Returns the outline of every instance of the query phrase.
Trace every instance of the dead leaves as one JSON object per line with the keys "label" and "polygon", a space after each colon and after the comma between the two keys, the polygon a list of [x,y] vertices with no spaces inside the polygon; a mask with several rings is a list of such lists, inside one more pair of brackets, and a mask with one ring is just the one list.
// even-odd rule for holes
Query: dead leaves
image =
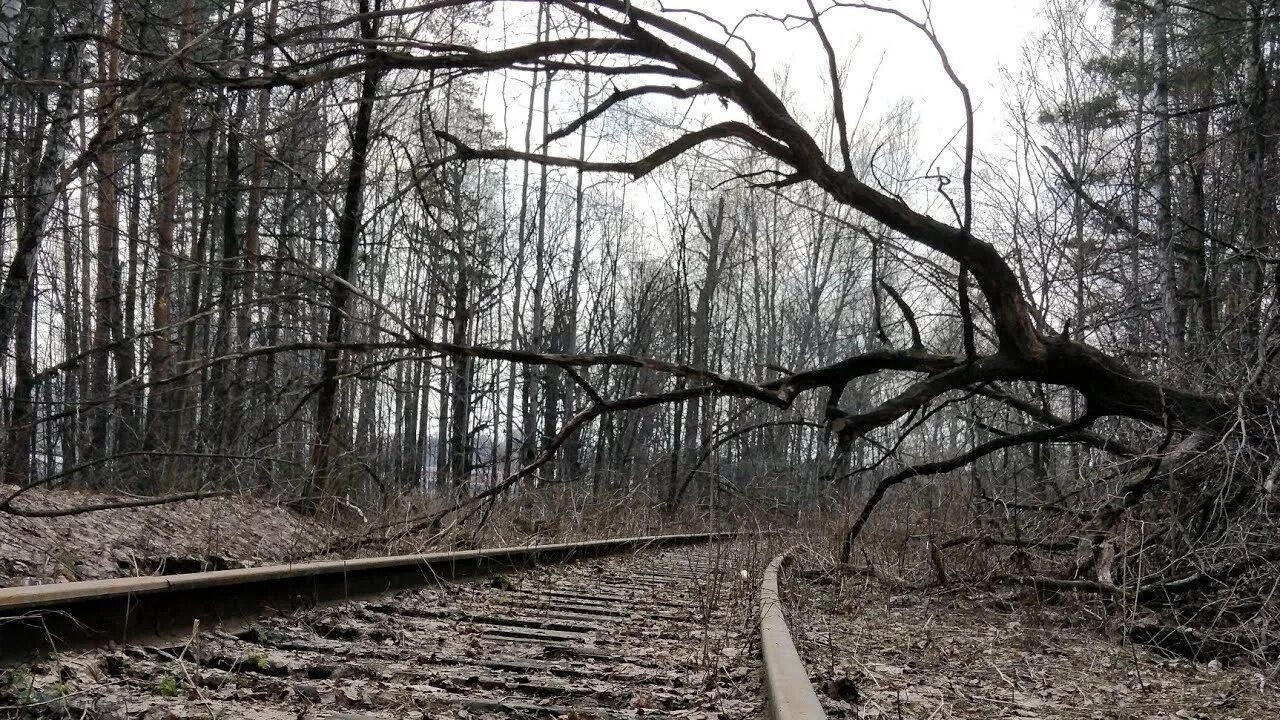
{"label": "dead leaves", "polygon": [[[278,561],[298,551],[318,546],[331,530],[278,506],[249,497],[203,499],[147,508],[108,510],[73,516],[47,518],[6,516],[0,527],[0,586],[6,586],[229,568]],[[34,489],[23,496],[32,509],[62,509],[107,501],[110,496],[61,490]],[[14,488],[0,485],[0,496]]]}
{"label": "dead leaves", "polygon": [[821,672],[817,682],[829,716],[892,720],[971,718],[1098,720],[1226,720],[1280,716],[1280,697],[1274,688],[1256,681],[1254,674],[1166,658],[1109,639],[1062,607],[1030,607],[982,594],[930,595],[889,591],[861,584],[840,586],[813,584],[796,593],[807,601],[791,613],[796,640],[809,667]]}

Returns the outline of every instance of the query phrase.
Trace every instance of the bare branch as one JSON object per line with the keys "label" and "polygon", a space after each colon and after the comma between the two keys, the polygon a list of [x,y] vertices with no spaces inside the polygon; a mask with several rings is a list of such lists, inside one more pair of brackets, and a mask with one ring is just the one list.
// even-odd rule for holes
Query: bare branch
{"label": "bare branch", "polygon": [[663,95],[678,99],[689,99],[703,95],[714,94],[715,90],[711,85],[704,83],[693,87],[685,88],[675,86],[645,85],[622,89],[615,89],[611,96],[587,112],[564,127],[549,134],[546,138],[543,146],[560,139],[567,137],[602,115],[614,106],[629,99],[653,95]]}
{"label": "bare branch", "polygon": [[869,518],[889,489],[909,479],[948,472],[967,465],[983,457],[999,450],[1024,444],[1047,441],[1084,428],[1094,421],[1094,417],[1088,413],[1064,425],[997,438],[978,445],[965,452],[947,459],[909,466],[882,479],[864,505],[863,509],[846,534],[842,544],[841,562],[847,563],[851,556],[853,546]]}
{"label": "bare branch", "polygon": [[746,434],[771,427],[783,427],[792,426],[809,427],[821,429],[822,425],[811,421],[799,420],[779,420],[762,422],[740,428],[720,438],[705,448],[697,461],[689,469],[671,503],[673,507],[678,507],[694,476],[704,463],[714,454],[717,449],[731,441]]}
{"label": "bare branch", "polygon": [[454,160],[472,160],[481,159],[511,161],[530,161],[551,166],[573,168],[588,172],[623,173],[639,179],[691,149],[708,141],[734,139],[742,140],[766,152],[781,153],[784,159],[788,153],[782,146],[742,122],[726,121],[684,135],[644,157],[635,161],[604,162],[586,161],[502,148],[484,149],[473,148],[455,136],[442,130],[435,131],[435,135],[454,147],[456,153],[437,162],[440,164]]}
{"label": "bare branch", "polygon": [[839,145],[843,162],[843,168],[846,173],[851,173],[853,169],[842,84],[833,47],[822,24],[821,18],[812,0],[806,0],[811,14],[811,22],[824,49],[827,59],[829,77],[832,88],[832,107],[839,137]]}
{"label": "bare branch", "polygon": [[897,291],[882,279],[877,283],[888,293],[898,307],[908,325],[911,334],[913,350],[921,352],[925,350],[920,331],[914,312]]}

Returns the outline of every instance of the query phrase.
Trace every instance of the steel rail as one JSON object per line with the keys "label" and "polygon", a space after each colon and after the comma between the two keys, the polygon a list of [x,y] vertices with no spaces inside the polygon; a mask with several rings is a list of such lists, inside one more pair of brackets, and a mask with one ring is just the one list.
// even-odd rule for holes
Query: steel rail
{"label": "steel rail", "polygon": [[764,673],[764,688],[768,702],[769,716],[774,720],[825,720],[826,716],[809,679],[808,674],[795,647],[783,611],[778,585],[778,574],[789,554],[789,550],[774,558],[765,569],[760,590],[760,633]]}
{"label": "steel rail", "polygon": [[232,626],[270,612],[283,612],[437,583],[443,580],[473,577],[540,564],[557,563],[651,547],[667,547],[711,542],[730,537],[736,533],[701,533],[621,538],[580,542],[343,560],[335,560],[163,576],[134,577],[6,588],[0,588],[0,665],[56,651],[132,641],[161,640],[190,634],[197,620],[201,627]]}

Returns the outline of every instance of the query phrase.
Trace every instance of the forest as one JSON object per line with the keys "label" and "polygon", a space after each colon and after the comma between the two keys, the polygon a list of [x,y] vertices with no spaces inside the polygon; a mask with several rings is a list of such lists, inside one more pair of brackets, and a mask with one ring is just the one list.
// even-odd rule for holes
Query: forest
{"label": "forest", "polygon": [[[745,516],[814,533],[846,564],[919,582],[989,581],[1119,600],[1169,613],[1182,634],[1280,657],[1278,482],[1280,475],[1280,251],[1277,247],[1280,8],[1273,0],[1041,0],[1040,23],[996,92],[967,86],[925,4],[810,0],[751,8],[613,0],[0,0],[0,427],[0,522],[242,494],[367,522],[396,536],[513,518],[536,496],[707,525]],[[850,40],[835,24],[871,15],[897,22],[923,42],[913,72],[945,79],[954,135],[942,150],[920,141],[921,110],[907,99],[870,111],[862,92],[876,68],[850,61]],[[112,493],[113,500],[50,509],[30,498],[57,488]],[[815,49],[817,63],[782,68],[770,31]]]}

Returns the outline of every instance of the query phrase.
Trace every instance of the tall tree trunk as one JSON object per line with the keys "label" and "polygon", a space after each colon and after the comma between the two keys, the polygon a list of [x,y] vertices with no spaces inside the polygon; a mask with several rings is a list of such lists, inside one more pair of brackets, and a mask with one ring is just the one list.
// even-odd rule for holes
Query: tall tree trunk
{"label": "tall tree trunk", "polygon": [[[377,92],[378,74],[374,68],[363,73],[354,129],[351,138],[351,155],[346,184],[343,207],[338,229],[338,245],[334,271],[337,280],[331,284],[329,315],[325,334],[326,348],[323,355],[320,383],[316,404],[316,433],[312,456],[312,467],[309,482],[304,494],[309,498],[316,498],[334,489],[329,486],[336,420],[335,410],[342,353],[335,345],[342,342],[344,319],[350,296],[348,285],[353,276],[356,243],[360,224],[361,204],[372,121],[372,114]],[[366,17],[360,21],[360,38],[369,44],[376,40],[376,22]],[[359,6],[361,15],[370,13],[370,0],[361,0]]]}
{"label": "tall tree trunk", "polygon": [[[84,300],[77,292],[75,280],[79,273],[74,251],[75,245],[69,223],[64,223],[62,231],[62,262],[64,281],[62,297],[64,318],[62,337],[67,357],[76,357],[80,352],[83,333],[80,323],[79,307]],[[59,428],[60,454],[63,469],[78,464],[77,427],[75,410],[78,406],[82,392],[78,373],[66,372],[60,379],[61,396],[58,400],[64,416]],[[60,199],[63,215],[70,218],[70,201],[64,193]],[[51,403],[50,408],[55,407],[57,403]]]}
{"label": "tall tree trunk", "polygon": [[[242,258],[239,303],[236,322],[238,348],[249,348],[254,327],[254,313],[259,287],[258,275],[261,255],[261,242],[262,212],[267,181],[266,173],[268,152],[266,147],[268,138],[272,95],[270,88],[262,88],[256,94],[256,116],[252,138],[252,160],[248,180],[248,192],[244,231],[241,253]],[[258,406],[262,392],[267,386],[260,374],[263,364],[260,360],[247,359],[237,364],[237,375],[241,380],[241,403],[245,409]],[[260,35],[265,38],[274,38],[279,8],[279,0],[271,0]],[[274,61],[274,44],[264,43],[262,65],[270,67]]]}
{"label": "tall tree trunk", "polygon": [[[1147,180],[1144,164],[1144,148],[1146,136],[1147,113],[1145,109],[1145,88],[1143,92],[1137,93],[1133,132],[1134,142],[1132,161],[1131,224],[1135,229],[1143,226],[1142,201]],[[1129,239],[1129,266],[1128,270],[1129,294],[1138,310],[1143,309],[1147,288],[1142,276],[1142,243],[1136,236]],[[1130,323],[1129,344],[1134,349],[1143,347],[1144,327],[1145,319],[1142,312],[1138,312],[1136,321]],[[1139,23],[1137,41],[1137,66],[1141,71],[1146,72],[1146,32],[1143,25]]]}
{"label": "tall tree trunk", "polygon": [[[187,94],[182,88],[176,88],[171,98],[168,112],[163,161],[157,164],[162,168],[159,192],[160,200],[156,221],[157,244],[155,282],[153,291],[152,322],[157,331],[152,339],[148,361],[150,378],[153,383],[174,375],[175,331],[169,327],[174,323],[174,292],[175,244],[183,151]],[[172,432],[172,420],[174,392],[168,385],[153,385],[149,402],[144,447],[149,450],[161,449],[177,439]],[[178,47],[185,48],[190,42],[194,22],[195,0],[183,0],[179,30]],[[181,59],[178,64],[181,72],[186,63]]]}
{"label": "tall tree trunk", "polygon": [[[35,299],[35,283],[28,283],[18,318],[14,344],[15,360],[15,382],[7,436],[5,482],[15,485],[25,485],[29,481],[33,423],[34,415],[31,400],[34,388],[35,362],[33,355],[33,330]],[[49,138],[53,142],[61,142],[61,139]]]}
{"label": "tall tree trunk", "polygon": [[[12,402],[9,409],[2,478],[8,483],[24,486],[30,479],[30,463],[34,414],[31,400],[35,386],[35,362],[33,340],[36,300],[35,280],[40,248],[50,212],[60,197],[58,190],[59,173],[65,156],[74,104],[74,88],[80,82],[81,70],[80,45],[66,42],[62,47],[60,79],[64,81],[50,118],[42,110],[37,117],[37,137],[43,136],[43,148],[38,141],[31,146],[38,159],[31,162],[32,172],[27,185],[30,195],[22,204],[15,203],[14,210],[17,242],[0,299],[0,332],[3,338],[0,362],[7,360],[9,349],[13,349],[15,374]],[[43,62],[42,74],[48,71],[49,61],[47,56]],[[3,24],[16,23],[16,17],[6,17]],[[46,122],[49,129],[41,133]],[[6,163],[6,177],[10,166]]]}
{"label": "tall tree trunk", "polygon": [[[471,381],[472,358],[465,355],[457,355],[452,359],[450,377],[451,381],[449,423],[452,429],[449,440],[449,475],[451,482],[451,492],[460,497],[468,491],[472,453],[470,445],[471,403]],[[470,273],[463,244],[460,240],[456,246],[458,269],[453,298],[453,318],[450,341],[458,346],[468,344],[470,320],[472,315],[470,292]],[[455,230],[461,240],[463,236],[459,226]]]}
{"label": "tall tree trunk", "polygon": [[[223,358],[242,349],[239,343],[240,334],[236,327],[240,314],[236,309],[239,302],[243,275],[240,268],[243,253],[242,236],[237,222],[241,203],[241,155],[247,110],[246,92],[236,92],[234,96],[234,107],[225,138],[225,173],[221,233],[222,244],[218,267],[218,321],[215,329],[213,353],[215,357]],[[242,385],[239,372],[233,370],[228,362],[220,361],[210,368],[208,388],[211,392],[211,414],[205,430],[209,433],[209,446],[219,451],[229,451],[242,419],[241,395]],[[253,39],[253,15],[249,14],[245,17],[243,55],[248,55]],[[229,56],[236,56],[234,33],[229,33],[227,47]],[[239,57],[240,77],[247,77],[248,57]]]}
{"label": "tall tree trunk", "polygon": [[[1207,272],[1206,238],[1208,219],[1204,181],[1206,169],[1205,153],[1209,144],[1209,112],[1200,112],[1195,119],[1194,145],[1187,152],[1189,171],[1188,194],[1188,226],[1184,234],[1187,257],[1187,288],[1189,299],[1194,302],[1194,311],[1188,324],[1187,348],[1193,348],[1196,357],[1203,358],[1213,344],[1216,331],[1214,294],[1209,286]],[[1201,105],[1208,106],[1212,101],[1211,93],[1206,90],[1201,93]]]}
{"label": "tall tree trunk", "polygon": [[[708,211],[705,220],[697,222],[700,233],[707,244],[707,262],[704,279],[699,288],[693,315],[693,325],[690,331],[690,364],[695,367],[706,367],[708,358],[713,302],[720,281],[722,256],[725,242],[725,200],[723,194],[717,200],[714,212]],[[683,421],[683,429],[680,486],[674,487],[668,502],[674,510],[689,483],[684,481],[683,473],[691,468],[699,449],[709,444],[710,403],[708,398],[695,398],[688,400]]]}
{"label": "tall tree trunk", "polygon": [[1243,318],[1243,329],[1240,350],[1241,358],[1247,366],[1263,362],[1259,345],[1260,322],[1263,300],[1263,283],[1265,268],[1265,240],[1267,196],[1266,182],[1268,77],[1264,41],[1263,4],[1261,0],[1249,2],[1250,19],[1247,25],[1249,48],[1247,67],[1249,78],[1249,97],[1246,104],[1245,165],[1243,193],[1245,197],[1244,262],[1241,314]]}
{"label": "tall tree trunk", "polygon": [[143,188],[142,164],[143,148],[140,139],[128,145],[128,162],[133,172],[128,188],[127,216],[125,237],[127,262],[122,268],[117,261],[116,285],[122,294],[122,303],[116,310],[121,314],[116,327],[117,336],[113,339],[116,344],[115,382],[121,397],[118,403],[119,427],[117,449],[121,451],[134,450],[138,444],[139,393],[135,381],[137,366],[136,344],[133,338],[137,324],[137,310],[141,286],[138,276],[143,264],[140,236]]}
{"label": "tall tree trunk", "polygon": [[74,110],[76,88],[82,83],[81,47],[77,42],[64,45],[60,76],[63,81],[35,175],[35,183],[31,190],[31,198],[26,204],[26,213],[20,226],[14,253],[9,263],[0,292],[0,358],[7,357],[23,312],[22,308],[34,277],[36,263],[48,217],[59,198],[58,189]]}
{"label": "tall tree trunk", "polygon": [[[537,226],[535,238],[534,267],[534,281],[531,300],[532,321],[530,349],[536,352],[546,350],[546,314],[545,295],[548,265],[546,246],[546,234],[548,191],[548,168],[544,163],[540,168],[539,186],[536,205]],[[554,401],[550,388],[552,374],[549,368],[543,367],[536,370],[537,384],[530,384],[527,403],[524,412],[524,462],[529,463],[536,454],[540,441],[537,429],[538,403],[542,403],[543,434],[547,432],[548,426],[554,426],[554,420],[547,420],[555,414]],[[548,71],[543,88],[541,132],[545,144],[550,131],[551,75]],[[548,35],[550,31],[550,16],[546,19]]]}
{"label": "tall tree trunk", "polygon": [[[521,198],[517,224],[517,249],[513,272],[515,277],[512,299],[511,345],[513,349],[524,349],[522,305],[524,285],[524,269],[528,232],[530,161],[526,158],[522,164]],[[513,362],[508,369],[507,412],[503,474],[508,477],[512,471],[515,404],[516,366]],[[529,432],[531,425],[529,414],[530,377],[526,366],[521,372],[521,461],[528,461],[535,451],[529,445],[534,441]],[[534,112],[538,87],[535,74],[530,86],[524,136],[524,152],[530,152]],[[539,4],[537,35],[541,40],[546,5]],[[546,82],[550,82],[550,71],[546,72]]]}
{"label": "tall tree trunk", "polygon": [[1180,362],[1183,355],[1184,330],[1179,321],[1183,315],[1180,305],[1176,250],[1173,228],[1169,73],[1170,54],[1168,46],[1171,23],[1170,0],[1159,0],[1155,6],[1153,34],[1153,52],[1156,65],[1154,91],[1156,123],[1155,127],[1156,175],[1156,236],[1161,256],[1161,285],[1165,341],[1169,361],[1173,364]]}
{"label": "tall tree trunk", "polygon": [[[433,480],[438,480],[440,476],[439,459],[439,443],[433,449],[432,444],[436,440],[428,430],[430,424],[432,391],[429,384],[434,373],[431,361],[423,364],[421,404],[418,415],[421,431],[419,435],[418,464],[422,469],[422,476],[420,480],[421,489],[426,491],[428,483],[425,475],[428,457],[432,457]],[[433,281],[427,284],[425,337],[434,339],[441,294]],[[441,413],[437,420],[438,424],[444,424],[445,418],[442,404]]]}
{"label": "tall tree trunk", "polygon": [[[574,225],[574,233],[569,275],[567,281],[567,294],[561,351],[567,354],[577,354],[579,297],[584,250],[584,210],[585,204],[584,173],[579,169],[576,175]],[[567,441],[563,453],[563,476],[567,479],[576,478],[580,472],[581,458],[581,444],[579,434]],[[576,403],[575,385],[566,378],[562,393],[565,415],[572,415]],[[584,116],[589,111],[590,93],[590,73],[584,74],[581,111]],[[586,161],[586,128],[584,123],[579,135],[578,159],[580,163]]]}
{"label": "tall tree trunk", "polygon": [[97,245],[95,275],[95,322],[93,336],[94,354],[91,367],[90,396],[100,404],[93,410],[90,431],[90,456],[101,457],[110,453],[110,422],[113,411],[109,346],[113,339],[119,337],[120,299],[118,282],[119,270],[119,218],[117,174],[119,170],[115,145],[118,133],[112,113],[114,87],[119,75],[119,41],[121,37],[122,14],[116,0],[107,0],[104,21],[105,39],[98,43],[98,61],[99,77],[105,88],[98,111],[101,125],[98,133],[101,143],[97,156]]}
{"label": "tall tree trunk", "polygon": [[[188,271],[190,280],[187,286],[185,300],[187,321],[184,327],[182,346],[182,368],[188,368],[195,363],[199,352],[206,346],[201,336],[208,325],[207,318],[198,316],[206,299],[206,269],[210,267],[209,237],[213,214],[213,200],[216,194],[215,152],[220,136],[215,127],[207,131],[203,151],[203,174],[201,191],[193,195],[200,199],[198,210],[192,209],[189,234],[192,240]],[[185,442],[188,435],[193,434],[198,426],[201,407],[197,402],[200,389],[200,373],[194,373],[183,382],[178,405],[181,411],[174,414],[173,436],[178,444]],[[217,117],[221,112],[225,104],[221,96],[214,102],[211,115]]]}

